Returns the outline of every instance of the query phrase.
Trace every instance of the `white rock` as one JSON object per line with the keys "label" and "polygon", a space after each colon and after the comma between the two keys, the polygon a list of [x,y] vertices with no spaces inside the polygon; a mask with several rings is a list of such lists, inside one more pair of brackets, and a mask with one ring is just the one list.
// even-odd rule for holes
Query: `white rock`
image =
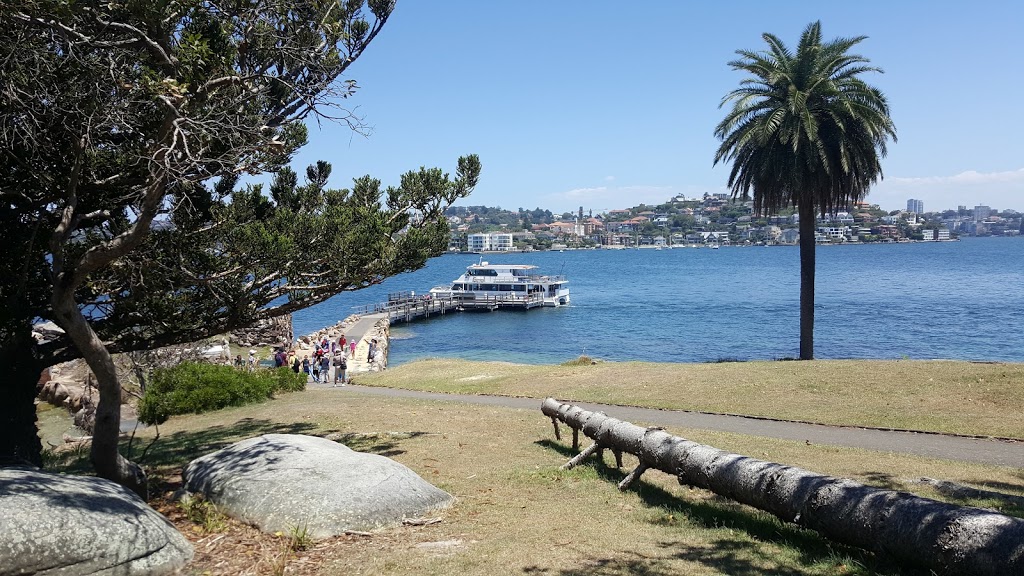
{"label": "white rock", "polygon": [[451,505],[454,497],[425,481],[407,467],[386,457],[357,452],[330,440],[311,436],[272,434],[246,440],[192,461],[182,473],[187,491],[201,493],[226,513],[271,533],[305,528],[311,537],[320,538],[341,534],[348,530],[362,531],[401,524],[403,519],[421,517],[431,511]]}
{"label": "white rock", "polygon": [[125,575],[154,575],[171,574],[184,566],[193,556],[193,547],[165,518],[150,508],[132,492],[117,484],[101,478],[55,474],[27,468],[0,468],[0,575],[30,574],[71,576],[96,574]]}

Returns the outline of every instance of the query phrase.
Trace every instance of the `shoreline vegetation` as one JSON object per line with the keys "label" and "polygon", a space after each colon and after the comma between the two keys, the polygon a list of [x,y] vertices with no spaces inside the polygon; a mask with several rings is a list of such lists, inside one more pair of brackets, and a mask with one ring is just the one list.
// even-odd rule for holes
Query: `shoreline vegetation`
{"label": "shoreline vegetation", "polygon": [[[581,575],[769,573],[918,575],[923,573],[861,550],[844,546],[702,489],[681,487],[673,476],[652,470],[624,493],[615,487],[636,463],[628,457],[619,470],[611,453],[571,470],[559,469],[573,453],[568,439],[554,440],[549,419],[537,411],[407,398],[382,398],[350,390],[310,389],[281,395],[268,402],[195,415],[172,417],[160,427],[160,438],[149,449],[145,464],[161,485],[150,502],[194,543],[197,553],[188,573],[233,574],[278,573],[308,575],[329,573],[490,575],[498,565],[510,573]],[[732,405],[728,412],[755,411],[775,416],[799,414],[863,419],[889,397],[888,418],[944,419],[986,434],[1020,436],[1023,364],[917,361],[810,361],[671,365],[635,362],[539,366],[437,359],[414,362],[357,378],[362,385],[472,393],[588,398],[607,402],[629,397],[651,407]],[[327,437],[353,449],[392,457],[459,499],[454,507],[438,515],[440,522],[341,536],[296,547],[291,534],[265,534],[212,510],[195,520],[171,496],[180,486],[180,470],[190,460],[241,439],[268,433],[299,433]],[[670,433],[730,451],[880,487],[964,505],[990,507],[1015,516],[1023,516],[1024,472],[1020,469],[680,427],[666,427]],[[989,497],[954,496],[937,488],[943,482],[963,487]],[[156,430],[146,428],[134,441],[148,446]]]}

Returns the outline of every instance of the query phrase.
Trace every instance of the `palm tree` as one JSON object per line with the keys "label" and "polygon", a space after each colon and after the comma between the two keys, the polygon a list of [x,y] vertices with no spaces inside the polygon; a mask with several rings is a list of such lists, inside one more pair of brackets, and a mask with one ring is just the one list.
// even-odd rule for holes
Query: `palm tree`
{"label": "palm tree", "polygon": [[754,210],[760,216],[787,206],[797,206],[799,215],[801,278],[800,301],[800,359],[813,359],[815,232],[816,215],[828,213],[863,199],[871,185],[883,177],[879,158],[885,156],[887,139],[897,140],[885,95],[859,78],[862,73],[883,71],[868,64],[870,60],[847,51],[867,37],[841,38],[822,43],[820,21],[810,24],[804,31],[794,54],[780,39],[768,32],[762,35],[769,48],[765,52],[737,51],[741,58],[728,63],[734,69],[749,73],[738,88],[725,96],[720,106],[732,102],[732,108],[714,130],[721,143],[713,162],[733,162],[728,182],[734,198],[748,198],[753,190]]}

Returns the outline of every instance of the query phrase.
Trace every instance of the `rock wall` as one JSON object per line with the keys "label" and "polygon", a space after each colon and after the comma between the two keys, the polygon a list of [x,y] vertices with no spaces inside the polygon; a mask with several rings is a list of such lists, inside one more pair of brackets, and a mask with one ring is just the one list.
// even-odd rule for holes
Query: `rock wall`
{"label": "rock wall", "polygon": [[237,330],[231,333],[229,338],[230,342],[243,347],[264,346],[289,346],[294,339],[292,318],[290,314],[262,321],[250,327]]}
{"label": "rock wall", "polygon": [[295,344],[296,348],[301,351],[311,351],[315,349],[317,342],[321,342],[325,338],[330,342],[337,342],[342,334],[348,336],[348,331],[361,317],[355,314],[347,317],[334,325],[323,328],[313,333],[298,337]]}

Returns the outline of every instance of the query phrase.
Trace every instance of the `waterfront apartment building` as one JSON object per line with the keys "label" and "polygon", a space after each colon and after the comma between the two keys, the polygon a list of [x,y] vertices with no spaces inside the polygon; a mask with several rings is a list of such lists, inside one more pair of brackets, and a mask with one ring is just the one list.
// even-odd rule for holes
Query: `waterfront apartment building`
{"label": "waterfront apartment building", "polygon": [[991,207],[984,205],[976,205],[973,210],[974,222],[979,223],[984,221],[990,217],[991,213]]}
{"label": "waterfront apartment building", "polygon": [[909,199],[907,202],[907,211],[912,212],[918,214],[924,214],[924,205],[922,200],[916,199]]}
{"label": "waterfront apartment building", "polygon": [[471,252],[494,251],[509,251],[513,249],[513,235],[510,233],[476,233],[467,235],[467,249]]}

